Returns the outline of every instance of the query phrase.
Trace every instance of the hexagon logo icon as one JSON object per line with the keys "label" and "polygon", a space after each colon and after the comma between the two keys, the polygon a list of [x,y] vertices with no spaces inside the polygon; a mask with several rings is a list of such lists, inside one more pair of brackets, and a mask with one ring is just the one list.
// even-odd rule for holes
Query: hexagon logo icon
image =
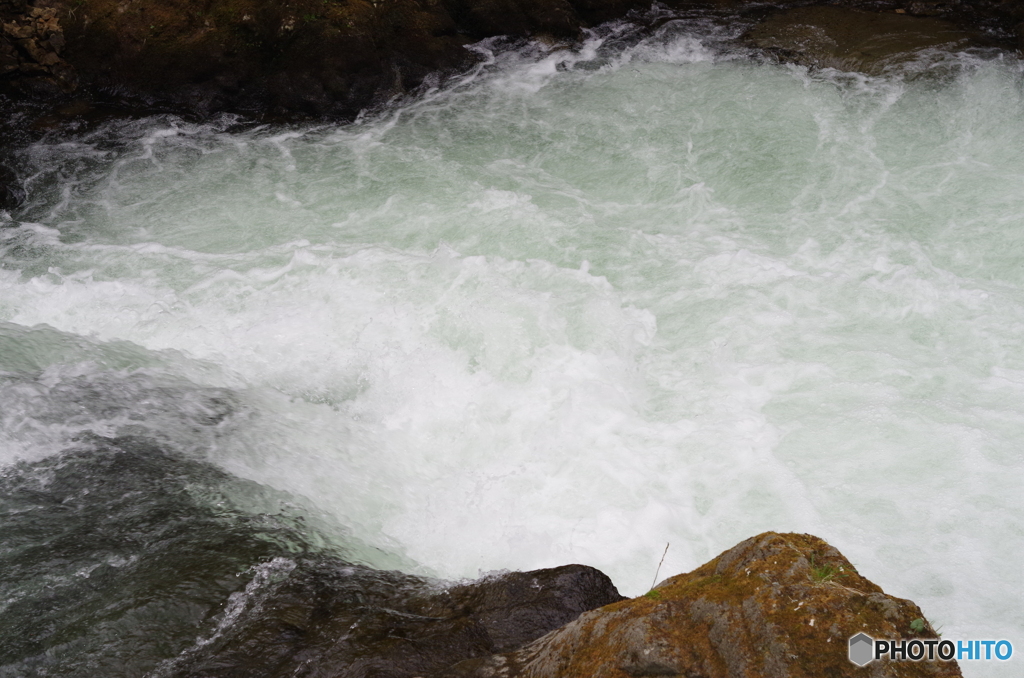
{"label": "hexagon logo icon", "polygon": [[874,639],[862,632],[855,635],[849,639],[849,658],[852,663],[862,667],[869,663],[873,660],[873,655]]}

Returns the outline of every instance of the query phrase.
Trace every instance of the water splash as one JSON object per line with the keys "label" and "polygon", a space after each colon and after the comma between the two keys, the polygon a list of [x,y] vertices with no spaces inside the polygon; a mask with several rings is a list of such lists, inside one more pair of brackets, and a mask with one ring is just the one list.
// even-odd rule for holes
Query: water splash
{"label": "water splash", "polygon": [[[603,568],[627,594],[646,588],[664,543],[672,541],[663,572],[685,571],[764,528],[813,532],[836,544],[864,573],[894,594],[915,599],[953,637],[1009,637],[1024,627],[1008,591],[1020,588],[1019,556],[1021,459],[1017,443],[1024,432],[1023,298],[1019,242],[1024,211],[1022,79],[1018,62],[941,54],[880,78],[759,63],[729,48],[713,24],[668,22],[652,34],[632,35],[624,24],[606,28],[577,51],[483,46],[490,58],[463,80],[387,114],[342,127],[232,129],[161,118],[109,127],[77,140],[37,144],[24,152],[39,168],[28,207],[1,233],[0,318],[20,332],[60,331],[70,348],[42,356],[20,384],[91,383],[134,403],[143,385],[183,379],[197,389],[178,406],[173,388],[158,406],[126,408],[167,432],[202,415],[202,395],[229,389],[234,411],[250,413],[214,437],[191,437],[191,449],[239,476],[271,486],[347,526],[351,537],[408,557],[419,571],[457,578],[499,568],[532,568],[579,561]],[[54,452],[61,446],[23,434],[39,423],[8,426],[8,445]],[[1,396],[29,420],[33,395],[19,386]],[[104,358],[120,345],[131,357]]]}

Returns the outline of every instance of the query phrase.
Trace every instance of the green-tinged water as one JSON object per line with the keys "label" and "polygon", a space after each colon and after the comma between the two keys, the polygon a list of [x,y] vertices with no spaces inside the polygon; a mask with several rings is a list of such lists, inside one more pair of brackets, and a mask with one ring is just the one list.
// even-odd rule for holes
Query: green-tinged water
{"label": "green-tinged water", "polygon": [[[25,148],[30,203],[0,229],[0,459],[12,488],[91,436],[130,436],[185,459],[210,461],[238,496],[254,493],[241,514],[274,514],[283,502],[317,528],[269,527],[239,541],[237,568],[308,544],[345,550],[361,562],[451,578],[580,562],[602,568],[628,596],[646,591],[666,543],[671,543],[661,574],[686,571],[762,530],[811,532],[828,540],[889,593],[916,601],[947,638],[1007,638],[1024,649],[1024,512],[1024,79],[1019,61],[936,54],[879,78],[759,63],[721,48],[714,27],[684,20],[637,44],[594,37],[582,50],[501,52],[462,83],[354,125],[249,129],[155,117]],[[200,608],[178,615],[181,637],[202,637],[217,621]],[[1016,676],[1013,661],[963,664],[965,676]],[[40,563],[39,575],[86,588],[91,577]],[[202,529],[230,530],[237,513],[215,512]],[[6,658],[5,676],[47,660],[26,656]],[[8,601],[41,584],[28,577],[2,589]],[[145,646],[146,657],[168,658],[183,649]],[[26,520],[18,508],[0,504],[0,521]],[[200,595],[213,607],[228,588]]]}

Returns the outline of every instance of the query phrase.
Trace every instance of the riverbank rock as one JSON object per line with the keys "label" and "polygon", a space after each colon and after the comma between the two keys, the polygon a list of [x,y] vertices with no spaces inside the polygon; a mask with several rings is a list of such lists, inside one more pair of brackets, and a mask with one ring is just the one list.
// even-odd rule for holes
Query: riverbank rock
{"label": "riverbank rock", "polygon": [[[423,675],[469,658],[514,650],[590,610],[622,599],[607,576],[590,567],[572,565],[536,571],[498,574],[458,585],[349,562],[300,516],[273,499],[274,491],[234,477],[206,461],[177,453],[143,437],[105,438],[84,433],[74,447],[36,462],[20,462],[0,473],[0,519],[4,527],[4,548],[0,550],[0,595],[6,604],[0,619],[0,675],[75,678],[142,676],[195,676],[253,678],[307,676],[402,678]],[[23,388],[41,419],[66,421],[69,413],[105,416],[160,410],[169,399],[188,399],[192,409],[183,415],[192,427],[214,429],[240,413],[240,403],[223,389],[180,390],[168,382],[157,386],[142,376],[117,382],[81,378],[46,387]],[[23,352],[26,370],[0,380],[7,393],[21,385],[34,356]],[[56,330],[34,329],[40,347],[60,346]],[[238,506],[238,500],[281,508],[275,513],[254,513]]]}
{"label": "riverbank rock", "polygon": [[22,0],[5,0],[0,5],[0,21],[3,29],[0,33],[0,78],[11,82],[18,88],[23,88],[26,94],[49,95],[73,91],[77,85],[75,71],[62,57],[65,45],[65,37],[54,7],[30,6]]}
{"label": "riverbank rock", "polygon": [[377,571],[336,560],[280,560],[266,565],[243,596],[237,596],[225,618],[231,621],[223,630],[160,672],[161,676],[180,678],[267,678],[291,676],[345,678],[409,678],[433,674],[465,659],[514,650],[590,610],[622,599],[609,579],[597,570],[580,565],[498,575],[470,583],[442,588],[416,577],[395,572]]}
{"label": "riverbank rock", "polygon": [[[70,103],[86,101],[100,108],[134,116],[166,111],[197,118],[228,111],[271,121],[310,118],[350,119],[365,110],[469,68],[481,56],[465,46],[484,38],[501,35],[567,43],[580,39],[584,28],[628,15],[639,21],[652,6],[648,0],[247,0],[0,0],[0,96],[0,107],[28,99],[53,103],[43,115],[60,119]],[[710,12],[723,21],[757,25],[747,34],[750,43],[779,57],[813,65],[874,69],[899,53],[913,52],[925,45],[1024,47],[1024,1],[836,0],[809,4],[803,0],[668,0],[671,10]]]}
{"label": "riverbank rock", "polygon": [[914,16],[906,13],[886,12],[868,12],[834,6],[811,6],[795,8],[774,14],[756,26],[746,36],[754,46],[773,52],[785,60],[815,67],[880,74],[890,67],[910,61],[927,49],[957,50],[975,44],[977,37],[949,21],[931,16]]}
{"label": "riverbank rock", "polygon": [[129,98],[140,104],[200,116],[226,111],[293,119],[297,116],[351,118],[361,110],[470,66],[480,55],[464,48],[469,43],[496,35],[572,40],[580,37],[582,28],[648,5],[635,0],[285,0],[34,0],[0,0],[0,90],[19,96],[86,90],[106,101]]}
{"label": "riverbank rock", "polygon": [[811,535],[766,533],[745,541],[694,571],[668,579],[646,595],[583,614],[578,619],[515,652],[467,661],[442,674],[451,678],[636,678],[643,676],[676,676],[690,678],[777,678],[961,676],[955,661],[890,662],[877,660],[860,669],[848,660],[848,639],[861,631],[875,638],[934,638],[938,637],[915,604],[888,595],[864,577],[833,547]]}

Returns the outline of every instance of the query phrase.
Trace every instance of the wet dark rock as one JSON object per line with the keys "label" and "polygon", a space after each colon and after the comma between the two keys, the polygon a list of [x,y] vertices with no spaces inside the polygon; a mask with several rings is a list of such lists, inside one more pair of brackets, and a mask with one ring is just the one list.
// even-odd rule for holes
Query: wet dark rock
{"label": "wet dark rock", "polygon": [[[595,569],[579,565],[497,575],[473,582],[454,584],[351,563],[311,528],[268,488],[235,478],[209,463],[167,450],[153,441],[134,437],[109,438],[87,435],[76,447],[40,462],[16,464],[0,473],[0,523],[4,537],[0,557],[0,599],[7,602],[0,620],[0,675],[59,675],[63,678],[139,675],[224,678],[261,676],[406,677],[432,674],[465,659],[511,651],[576,618],[581,613],[622,599],[608,578]],[[215,426],[236,407],[212,391],[200,406],[211,415],[199,425]],[[261,505],[282,505],[279,513],[255,513],[236,504],[262,495]],[[79,389],[75,400],[94,409],[105,407],[102,387],[92,397]]]}
{"label": "wet dark rock", "polygon": [[[139,116],[157,110],[201,118],[218,112],[234,112],[268,120],[315,118],[351,119],[359,113],[468,68],[479,56],[464,46],[482,38],[500,35],[570,41],[580,38],[585,27],[626,16],[641,21],[651,2],[639,0],[222,0],[1,0],[0,5],[0,90],[19,100],[43,100],[65,105],[72,95]],[[872,68],[899,52],[912,52],[925,44],[980,45],[1011,49],[1024,46],[1024,4],[1018,0],[849,0],[809,3],[804,0],[669,0],[669,8],[710,10],[746,26],[752,19],[766,22],[751,33],[752,42],[782,58],[817,65]]]}
{"label": "wet dark rock", "polygon": [[[863,577],[834,547],[811,535],[766,533],[743,542],[694,571],[668,579],[643,596],[625,601],[603,573],[582,565],[501,574],[456,584],[351,563],[269,489],[234,477],[208,463],[138,437],[107,438],[87,434],[76,447],[42,461],[16,464],[0,473],[0,521],[4,534],[0,596],[8,603],[0,620],[0,675],[59,675],[64,678],[147,675],[156,678],[619,678],[647,676],[699,676],[703,678],[937,677],[961,676],[955,661],[876,662],[861,670],[847,660],[847,639],[862,631],[875,638],[934,639],[937,634],[914,603],[891,596]],[[200,395],[211,427],[239,408],[212,392]],[[277,512],[257,513],[250,508],[259,496],[258,506],[278,506]]]}
{"label": "wet dark rock", "polygon": [[189,647],[228,596],[246,586],[252,566],[279,556],[309,552],[303,533],[286,516],[256,516],[234,508],[226,493],[234,495],[241,482],[209,464],[168,452],[149,440],[92,437],[75,448],[38,462],[17,464],[0,472],[0,525],[4,536],[0,554],[0,598],[6,602],[0,622],[0,676],[59,675],[63,678],[142,675]]}
{"label": "wet dark rock", "polygon": [[75,71],[62,57],[66,42],[56,9],[52,7],[32,6],[19,2],[0,7],[0,76],[27,94],[45,95],[57,95],[74,90],[77,85]]}
{"label": "wet dark rock", "polygon": [[514,650],[590,610],[622,599],[606,576],[593,568],[578,565],[495,576],[472,583],[450,586],[395,572],[383,572],[338,561],[320,559],[277,564],[278,570],[260,587],[249,590],[230,626],[210,641],[186,655],[160,675],[177,678],[213,678],[290,676],[352,678],[368,676],[395,678],[442,674],[446,667],[466,659]]}
{"label": "wet dark rock", "polygon": [[567,0],[552,0],[542,3],[538,3],[521,0],[445,0],[444,6],[448,13],[467,35],[483,38],[498,35],[528,35],[532,33],[546,34],[566,38],[578,37],[581,25],[580,19],[572,4]]}
{"label": "wet dark rock", "polygon": [[949,50],[961,49],[972,44],[974,36],[948,21],[930,16],[913,16],[906,13],[884,12],[869,12],[833,6],[811,6],[791,9],[774,14],[753,28],[746,37],[756,47],[773,52],[784,59],[815,67],[878,74],[893,66],[912,60],[923,50],[939,48]]}
{"label": "wet dark rock", "polygon": [[14,170],[2,161],[4,160],[0,157],[0,210],[11,212],[23,204],[26,198],[26,193],[22,185],[20,178]]}
{"label": "wet dark rock", "polygon": [[961,676],[956,661],[875,662],[862,669],[848,661],[847,639],[862,631],[875,638],[938,638],[916,604],[887,595],[860,574],[834,547],[811,535],[765,533],[744,541],[693,572],[667,579],[646,595],[585,613],[574,621],[517,651],[463,662],[444,673],[451,678],[620,678],[646,676],[672,676],[694,678],[809,678],[858,676],[887,677]]}

